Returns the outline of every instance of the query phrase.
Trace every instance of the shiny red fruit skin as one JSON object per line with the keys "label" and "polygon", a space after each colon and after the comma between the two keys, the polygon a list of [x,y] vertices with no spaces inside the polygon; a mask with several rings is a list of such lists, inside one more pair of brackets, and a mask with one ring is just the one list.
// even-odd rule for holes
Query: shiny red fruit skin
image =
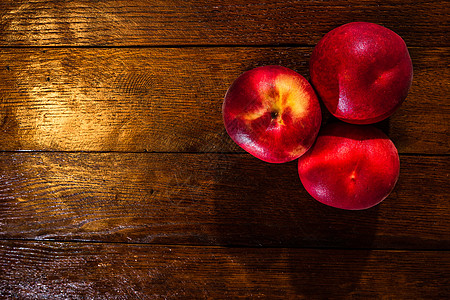
{"label": "shiny red fruit skin", "polygon": [[370,208],[384,200],[392,191],[398,179],[400,164],[398,153],[393,143],[383,132],[376,128],[368,125],[352,125],[341,122],[337,122],[326,126],[320,133],[315,143],[308,152],[299,159],[298,167],[301,181],[308,193],[321,203],[338,208],[350,210],[358,210]]}
{"label": "shiny red fruit skin", "polygon": [[294,160],[306,152],[314,142],[320,128],[322,115],[318,99],[312,87],[304,77],[292,70],[281,66],[263,66],[244,72],[235,80],[226,93],[222,109],[223,119],[227,132],[234,142],[249,153],[264,161],[272,163],[282,163]]}
{"label": "shiny red fruit skin", "polygon": [[406,45],[402,38],[392,31],[380,25],[364,22],[356,22],[343,25],[327,33],[319,42],[314,49],[310,61],[310,69],[311,81],[319,96],[327,108],[334,116],[343,121],[355,124],[369,124],[381,121],[393,114],[406,98],[412,82],[413,74],[412,62]]}

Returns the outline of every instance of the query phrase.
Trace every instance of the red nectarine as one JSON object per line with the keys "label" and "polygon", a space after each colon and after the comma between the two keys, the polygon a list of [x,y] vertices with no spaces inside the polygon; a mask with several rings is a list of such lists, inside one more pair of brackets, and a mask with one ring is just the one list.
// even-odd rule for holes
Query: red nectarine
{"label": "red nectarine", "polygon": [[292,70],[281,66],[263,66],[245,72],[238,77],[229,88],[225,97],[222,110],[224,123],[229,136],[241,147],[254,156],[264,161],[274,163],[282,163],[294,160],[306,152],[314,142],[319,130],[321,122],[321,111],[317,97],[312,87],[304,77]]}
{"label": "red nectarine", "polygon": [[413,70],[411,59],[405,43],[401,37],[392,31],[382,26],[376,24],[363,22],[354,22],[336,28],[325,35],[314,48],[310,62],[310,68],[311,82],[327,108],[334,116],[343,121],[355,124],[369,124],[378,122],[390,116],[402,103],[406,97],[412,82]]}
{"label": "red nectarine", "polygon": [[320,133],[313,147],[299,159],[299,176],[305,188],[316,200],[330,206],[351,210],[357,210],[369,208],[379,203],[387,197],[393,189],[398,179],[400,162],[397,150],[393,143],[383,132],[376,128],[368,125],[353,125],[340,122],[327,125]]}

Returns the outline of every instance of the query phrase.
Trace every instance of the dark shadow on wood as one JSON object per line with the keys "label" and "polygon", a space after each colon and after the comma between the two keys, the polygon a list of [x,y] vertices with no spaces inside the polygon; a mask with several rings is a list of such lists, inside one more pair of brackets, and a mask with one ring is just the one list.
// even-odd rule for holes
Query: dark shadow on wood
{"label": "dark shadow on wood", "polygon": [[[246,153],[238,157],[228,157],[226,174],[216,177],[222,179],[215,184],[215,214],[219,244],[231,247],[249,246],[254,247],[273,247],[278,249],[273,253],[283,259],[284,249],[289,247],[304,248],[339,248],[347,249],[351,248],[370,249],[376,232],[377,224],[378,206],[362,211],[345,211],[326,206],[314,200],[303,188],[297,173],[297,161],[284,164],[270,164],[254,159],[250,159]],[[300,261],[295,257],[286,257],[290,268],[296,276],[292,276],[292,285],[300,294],[310,298],[318,295],[349,296],[358,289],[358,283],[370,251],[359,251],[357,259],[359,263],[348,270],[344,266],[328,266],[326,261],[321,261],[321,255],[313,256],[310,261]],[[316,289],[319,280],[324,283],[319,293]],[[245,257],[235,256],[236,261],[243,262]],[[305,268],[310,276],[304,278]],[[276,266],[267,266],[268,270]],[[230,251],[230,255],[237,252]]]}

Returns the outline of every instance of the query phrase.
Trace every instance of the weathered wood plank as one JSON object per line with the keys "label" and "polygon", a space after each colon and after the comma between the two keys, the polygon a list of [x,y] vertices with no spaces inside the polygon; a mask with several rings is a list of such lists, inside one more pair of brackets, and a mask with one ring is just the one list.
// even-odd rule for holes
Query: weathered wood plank
{"label": "weathered wood plank", "polygon": [[354,250],[280,249],[158,246],[141,245],[0,241],[0,294],[8,298],[33,299],[132,299],[187,298],[191,299],[256,298],[284,299],[289,298],[312,299],[341,298],[372,299],[446,299],[450,292],[449,287],[450,253],[434,251],[376,251]]}
{"label": "weathered wood plank", "polygon": [[225,154],[75,153],[0,153],[0,238],[76,240],[173,244],[269,246],[286,247],[383,248],[406,249],[448,249],[450,245],[450,211],[448,201],[449,190],[448,179],[450,166],[448,157],[401,156],[401,170],[399,182],[391,195],[377,207],[363,211],[345,211],[326,206],[312,199],[303,188],[298,177],[296,162],[280,165],[264,163],[246,154]]}
{"label": "weathered wood plank", "polygon": [[20,0],[1,0],[0,5],[0,45],[5,46],[74,46],[111,45],[118,46],[141,45],[235,45],[289,44],[314,45],[328,31],[340,25],[354,21],[367,21],[381,24],[395,31],[403,37],[409,46],[448,46],[448,23],[449,5],[448,1],[355,1],[298,1],[294,0],[276,1],[244,0],[213,1],[173,0],[118,0],[99,1],[95,0],[36,0],[32,1]]}
{"label": "weathered wood plank", "polygon": [[[224,94],[235,78],[244,71],[260,65],[279,64],[295,69],[304,76],[308,76],[308,64],[311,48],[185,48],[179,49],[12,49],[0,51],[0,150],[21,150],[103,151],[222,152],[241,151],[226,134],[222,121],[221,108]],[[450,111],[448,97],[450,90],[449,52],[447,48],[411,48],[415,71],[412,89],[404,105],[387,121],[380,125],[391,137],[401,153],[446,154],[450,152],[449,125]]]}

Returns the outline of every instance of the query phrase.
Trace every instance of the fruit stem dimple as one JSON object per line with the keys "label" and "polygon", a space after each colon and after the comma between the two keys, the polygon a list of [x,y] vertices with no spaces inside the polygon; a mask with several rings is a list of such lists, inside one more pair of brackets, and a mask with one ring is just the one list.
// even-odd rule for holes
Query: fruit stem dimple
{"label": "fruit stem dimple", "polygon": [[271,113],[271,117],[272,119],[276,119],[278,116],[278,112],[276,111],[272,111]]}

